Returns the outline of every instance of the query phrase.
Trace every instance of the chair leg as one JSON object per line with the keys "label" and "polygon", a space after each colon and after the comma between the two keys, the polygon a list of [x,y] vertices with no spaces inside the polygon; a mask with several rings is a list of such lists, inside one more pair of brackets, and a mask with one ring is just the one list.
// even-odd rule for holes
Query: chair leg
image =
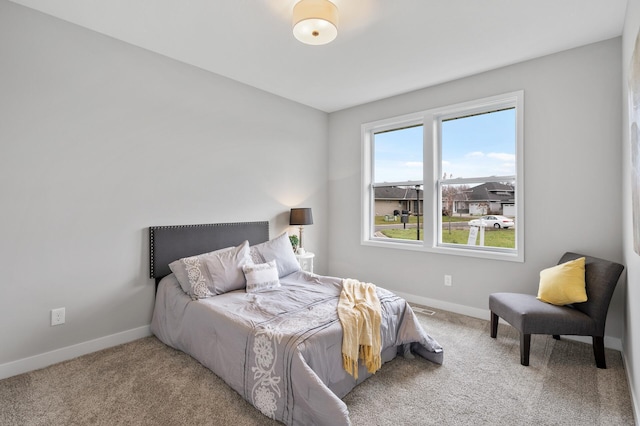
{"label": "chair leg", "polygon": [[497,337],[497,333],[499,318],[495,313],[491,312],[491,335],[492,339]]}
{"label": "chair leg", "polygon": [[593,340],[593,347],[597,368],[606,369],[605,353],[604,344],[604,340],[602,336],[592,336]]}
{"label": "chair leg", "polygon": [[553,335],[553,338],[556,340],[560,340],[560,335]]}
{"label": "chair leg", "polygon": [[520,349],[521,365],[525,366],[529,366],[529,358],[530,350],[531,334],[520,333]]}

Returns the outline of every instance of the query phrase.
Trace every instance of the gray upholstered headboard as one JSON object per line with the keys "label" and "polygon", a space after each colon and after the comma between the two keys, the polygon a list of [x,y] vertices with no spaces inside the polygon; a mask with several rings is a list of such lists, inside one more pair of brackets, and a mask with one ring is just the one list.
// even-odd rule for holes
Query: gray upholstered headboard
{"label": "gray upholstered headboard", "polygon": [[155,279],[157,284],[162,277],[171,273],[169,266],[171,262],[184,257],[196,255],[232,246],[236,246],[246,240],[252,245],[267,241],[269,237],[269,221],[257,222],[231,223],[190,225],[164,226],[154,226],[149,228],[150,248],[150,277]]}

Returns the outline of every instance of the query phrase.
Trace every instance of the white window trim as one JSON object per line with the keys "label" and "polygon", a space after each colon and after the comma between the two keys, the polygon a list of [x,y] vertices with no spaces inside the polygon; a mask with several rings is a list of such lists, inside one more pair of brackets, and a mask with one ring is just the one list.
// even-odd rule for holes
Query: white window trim
{"label": "white window trim", "polygon": [[[385,119],[363,124],[361,128],[362,151],[361,160],[362,179],[361,184],[361,245],[370,246],[499,260],[524,262],[524,170],[524,91],[517,91],[504,94]],[[372,221],[375,201],[373,194],[373,134],[412,125],[423,125],[424,135],[423,165],[424,163],[423,212],[440,212],[441,208],[438,192],[442,174],[441,165],[441,151],[439,143],[440,121],[457,116],[462,113],[471,114],[512,106],[516,107],[516,184],[515,199],[517,224],[515,228],[515,249],[486,248],[438,243],[438,229],[442,228],[441,215],[436,215],[438,219],[424,222],[423,235],[424,241],[406,241],[378,238],[374,236],[375,225]],[[465,179],[448,179],[447,183],[458,181],[463,184]],[[477,182],[479,178],[469,178]]]}

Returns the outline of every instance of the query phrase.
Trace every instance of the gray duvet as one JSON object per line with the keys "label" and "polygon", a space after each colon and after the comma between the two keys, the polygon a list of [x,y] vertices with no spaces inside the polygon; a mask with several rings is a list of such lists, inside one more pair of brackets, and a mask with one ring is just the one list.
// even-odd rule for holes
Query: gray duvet
{"label": "gray duvet", "polygon": [[[152,332],[164,343],[189,354],[211,370],[265,415],[288,425],[349,425],[348,408],[341,398],[370,375],[364,366],[360,367],[357,381],[342,368],[342,329],[337,316],[337,306],[341,289],[341,279],[314,275],[303,272],[296,272],[280,279],[282,287],[268,292],[251,294],[241,290],[195,301],[183,292],[173,273],[161,281],[158,289],[151,327]],[[378,286],[377,291],[382,311],[382,361],[387,362],[400,353],[410,357],[412,352],[438,364],[442,364],[443,354],[442,347],[422,329],[413,312],[405,300]]]}

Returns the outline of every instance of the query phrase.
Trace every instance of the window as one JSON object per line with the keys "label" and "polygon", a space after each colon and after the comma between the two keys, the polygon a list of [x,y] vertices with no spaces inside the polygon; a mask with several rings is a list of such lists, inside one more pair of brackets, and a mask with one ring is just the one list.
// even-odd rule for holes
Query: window
{"label": "window", "polygon": [[491,258],[522,261],[524,257],[523,248],[523,198],[522,193],[523,165],[523,91],[508,94],[364,124],[362,128],[363,148],[363,219],[362,238],[363,244]]}

